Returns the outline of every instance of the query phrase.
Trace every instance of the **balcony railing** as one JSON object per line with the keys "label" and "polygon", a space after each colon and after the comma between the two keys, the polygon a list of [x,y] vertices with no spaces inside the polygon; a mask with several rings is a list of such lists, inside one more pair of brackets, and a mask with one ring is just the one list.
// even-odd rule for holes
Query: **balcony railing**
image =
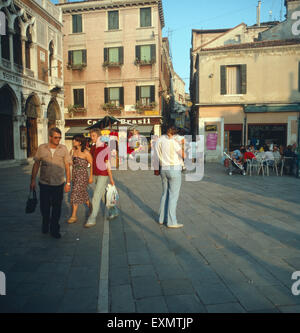
{"label": "balcony railing", "polygon": [[24,70],[23,66],[22,66],[18,64],[15,64],[14,62],[14,67],[15,71],[21,74],[23,73],[23,68]]}
{"label": "balcony railing", "polygon": [[34,76],[34,72],[31,70],[27,68],[25,68],[25,75],[29,76],[33,78]]}
{"label": "balcony railing", "polygon": [[11,62],[10,61],[3,58],[2,59],[2,64],[5,68],[10,69],[11,67]]}

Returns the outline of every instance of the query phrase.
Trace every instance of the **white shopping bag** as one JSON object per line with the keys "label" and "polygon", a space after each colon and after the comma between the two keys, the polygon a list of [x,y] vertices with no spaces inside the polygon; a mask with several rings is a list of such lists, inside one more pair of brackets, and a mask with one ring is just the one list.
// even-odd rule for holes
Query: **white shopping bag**
{"label": "white shopping bag", "polygon": [[119,199],[119,195],[117,190],[116,187],[110,184],[108,184],[106,188],[106,207],[109,208],[116,206]]}
{"label": "white shopping bag", "polygon": [[109,184],[106,188],[106,206],[108,210],[108,219],[111,220],[115,218],[119,215],[119,211],[117,207],[117,203],[119,199],[119,195],[117,190],[116,187]]}

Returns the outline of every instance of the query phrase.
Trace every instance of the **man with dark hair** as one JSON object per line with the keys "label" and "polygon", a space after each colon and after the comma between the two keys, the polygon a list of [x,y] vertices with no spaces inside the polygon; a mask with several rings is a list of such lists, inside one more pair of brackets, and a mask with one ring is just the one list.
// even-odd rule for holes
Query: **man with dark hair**
{"label": "man with dark hair", "polygon": [[[49,232],[49,226],[50,228],[50,232],[53,237],[58,239],[61,238],[59,231],[60,230],[59,221],[61,214],[61,209],[63,197],[63,191],[69,192],[71,188],[70,179],[70,164],[72,161],[66,146],[59,144],[62,134],[59,128],[51,128],[49,132],[49,143],[40,145],[34,158],[35,162],[33,166],[30,188],[32,190],[36,188],[36,177],[41,166],[41,169],[39,182],[40,190],[40,208],[43,219],[42,228],[42,232],[45,234]],[[65,173],[66,175],[66,185],[64,178]],[[50,212],[52,206],[52,212]]]}

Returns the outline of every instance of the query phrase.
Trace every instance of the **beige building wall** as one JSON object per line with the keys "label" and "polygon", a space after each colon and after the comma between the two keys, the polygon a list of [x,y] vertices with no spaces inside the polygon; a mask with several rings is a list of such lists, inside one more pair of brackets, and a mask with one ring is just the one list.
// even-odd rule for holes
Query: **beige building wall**
{"label": "beige building wall", "polygon": [[[288,46],[241,50],[225,50],[219,51],[201,52],[199,71],[200,73],[200,105],[213,104],[249,104],[272,103],[296,103],[300,102],[300,93],[298,90],[298,74],[300,58],[300,45],[292,45]],[[239,65],[242,64],[247,64],[247,93],[244,95],[221,95],[220,90],[220,67],[223,65]]]}

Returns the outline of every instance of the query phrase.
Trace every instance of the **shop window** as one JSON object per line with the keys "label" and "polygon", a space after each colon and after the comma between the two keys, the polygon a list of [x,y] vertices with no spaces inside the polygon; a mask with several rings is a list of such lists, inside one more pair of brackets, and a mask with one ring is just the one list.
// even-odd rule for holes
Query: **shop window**
{"label": "shop window", "polygon": [[234,65],[232,66],[221,66],[221,95],[229,95],[246,94],[247,92],[247,65]]}
{"label": "shop window", "polygon": [[120,107],[124,106],[124,88],[122,87],[118,87],[116,88],[105,88],[105,104],[110,104],[116,107]]}
{"label": "shop window", "polygon": [[80,14],[75,14],[77,15],[72,15],[72,32],[75,33],[81,33],[82,31],[82,15]]}
{"label": "shop window", "polygon": [[151,16],[151,8],[141,8],[140,11],[140,26],[143,27],[151,27],[152,23]]}
{"label": "shop window", "polygon": [[108,14],[108,30],[118,30],[119,28],[119,11],[109,11]]}
{"label": "shop window", "polygon": [[80,108],[84,108],[84,89],[73,89],[73,94],[74,104],[75,106]]}

